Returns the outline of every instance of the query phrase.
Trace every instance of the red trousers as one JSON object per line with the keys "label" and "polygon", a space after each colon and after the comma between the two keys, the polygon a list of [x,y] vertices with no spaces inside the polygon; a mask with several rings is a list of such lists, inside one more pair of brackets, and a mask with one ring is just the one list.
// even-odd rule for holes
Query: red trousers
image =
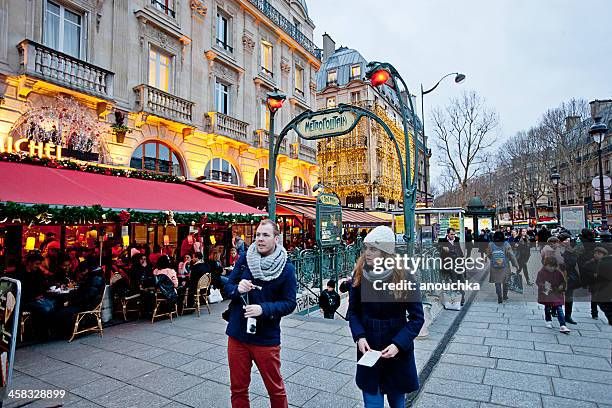
{"label": "red trousers", "polygon": [[269,396],[271,404],[271,408],[288,408],[288,403],[284,383],[280,371],[280,346],[261,346],[244,343],[228,336],[228,360],[230,372],[230,384],[232,408],[250,408],[248,389],[249,389],[252,363],[254,361],[261,375]]}

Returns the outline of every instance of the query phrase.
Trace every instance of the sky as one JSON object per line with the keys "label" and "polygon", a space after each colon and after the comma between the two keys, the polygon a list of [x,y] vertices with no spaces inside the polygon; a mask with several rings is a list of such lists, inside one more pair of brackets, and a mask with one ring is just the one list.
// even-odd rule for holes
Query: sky
{"label": "sky", "polygon": [[[430,89],[444,74],[460,71],[468,76],[462,84],[455,84],[452,76],[444,80],[435,91],[425,96],[426,131],[433,128],[429,119],[433,107],[446,105],[451,97],[459,96],[463,91],[476,91],[499,114],[500,122],[496,137],[500,143],[520,131],[536,125],[544,112],[572,98],[592,99],[612,99],[612,25],[608,22],[612,13],[612,0],[374,0],[307,0],[310,16],[316,26],[314,38],[316,44],[322,48],[322,33],[327,32],[336,43],[336,47],[343,46],[356,49],[368,60],[388,61],[396,67],[406,82],[411,93],[420,95],[420,85]],[[436,165],[435,152],[431,164],[432,184],[441,170]],[[416,105],[420,115],[420,99]]]}

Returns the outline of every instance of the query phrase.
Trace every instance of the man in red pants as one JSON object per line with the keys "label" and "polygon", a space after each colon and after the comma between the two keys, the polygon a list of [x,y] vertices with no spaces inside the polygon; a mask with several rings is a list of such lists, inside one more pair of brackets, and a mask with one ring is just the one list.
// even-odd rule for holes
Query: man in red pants
{"label": "man in red pants", "polygon": [[246,408],[250,407],[248,392],[252,363],[255,362],[268,392],[272,408],[286,408],[288,404],[284,383],[280,371],[280,321],[282,317],[291,313],[296,307],[297,284],[294,266],[288,259],[286,250],[281,246],[278,226],[270,220],[263,220],[259,225],[256,232],[256,241],[237,261],[226,285],[225,289],[231,299],[227,329],[231,398],[233,408]]}

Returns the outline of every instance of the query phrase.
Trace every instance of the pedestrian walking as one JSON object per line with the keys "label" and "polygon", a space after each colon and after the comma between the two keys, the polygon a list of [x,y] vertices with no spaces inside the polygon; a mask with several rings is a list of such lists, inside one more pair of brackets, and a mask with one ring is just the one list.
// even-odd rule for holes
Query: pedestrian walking
{"label": "pedestrian walking", "polygon": [[560,327],[560,333],[568,334],[572,331],[566,327],[564,315],[562,308],[565,302],[565,298],[564,294],[566,287],[565,277],[559,268],[555,257],[549,256],[544,259],[544,265],[538,273],[536,281],[538,289],[538,303],[544,305],[545,317],[545,324],[547,328],[552,328],[552,312],[556,310],[556,314]]}
{"label": "pedestrian walking", "polygon": [[324,318],[329,319],[334,319],[334,315],[336,311],[340,305],[340,297],[335,288],[336,282],[332,279],[327,282],[327,286],[326,290],[322,291],[319,297],[319,305],[324,314]]}
{"label": "pedestrian walking", "polygon": [[465,227],[465,238],[466,254],[466,258],[470,258],[474,247],[474,236],[472,232],[472,230],[467,227]]}
{"label": "pedestrian walking", "polygon": [[376,291],[376,282],[393,282],[397,283],[406,278],[404,271],[393,270],[375,271],[374,267],[376,259],[392,257],[395,250],[395,235],[389,227],[377,226],[364,239],[364,252],[358,260],[355,266],[349,301],[348,318],[352,336],[357,345],[357,359],[370,350],[382,351],[380,357],[372,367],[357,364],[356,384],[362,390],[365,408],[383,407],[385,394],[389,407],[394,408],[405,408],[405,394],[417,390],[419,384],[415,361],[413,341],[418,335],[424,322],[423,308],[418,290],[408,292],[388,291]]}
{"label": "pedestrian walking", "polygon": [[534,284],[529,280],[528,264],[531,254],[531,243],[526,229],[520,229],[520,234],[516,240],[516,256],[518,264],[518,270],[517,272],[520,276],[521,272],[524,275],[527,285],[531,286]]}
{"label": "pedestrian walking", "polygon": [[228,358],[230,377],[231,402],[233,408],[249,408],[249,391],[252,363],[255,362],[270,398],[271,408],[288,408],[287,394],[281,373],[280,348],[280,322],[282,317],[291,313],[297,305],[296,300],[297,285],[295,269],[280,241],[280,233],[277,224],[267,219],[260,222],[257,228],[255,241],[237,261],[224,289],[231,299],[228,315],[228,325],[226,331],[228,338]]}
{"label": "pedestrian walking", "polygon": [[561,245],[563,261],[562,271],[564,272],[567,284],[567,288],[565,294],[565,322],[575,325],[578,323],[572,318],[573,300],[573,292],[582,286],[580,276],[577,269],[578,256],[576,252],[574,243],[573,243],[569,234],[565,233],[561,233],[558,237]]}
{"label": "pedestrian walking", "polygon": [[518,263],[510,245],[505,239],[503,231],[496,231],[493,236],[493,240],[489,245],[487,249],[487,254],[490,260],[489,267],[489,283],[494,283],[497,296],[498,304],[501,304],[508,299],[508,280],[511,273],[511,264],[518,268]]}
{"label": "pedestrian walking", "polygon": [[[462,279],[462,275],[455,272],[455,267],[458,259],[464,257],[464,255],[457,236],[456,235],[456,231],[452,228],[448,228],[447,231],[446,237],[440,239],[438,246],[442,263],[441,274],[444,281],[456,282]],[[465,299],[465,292],[460,290],[461,297],[460,306],[458,307],[455,305],[446,301],[446,295],[443,294],[441,301],[445,309],[454,310],[459,310],[464,305]]]}

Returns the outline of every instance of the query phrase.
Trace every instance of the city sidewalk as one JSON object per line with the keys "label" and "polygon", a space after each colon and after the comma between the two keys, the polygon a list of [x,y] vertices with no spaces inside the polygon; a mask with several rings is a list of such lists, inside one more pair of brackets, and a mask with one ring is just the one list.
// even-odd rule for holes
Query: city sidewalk
{"label": "city sidewalk", "polygon": [[591,320],[589,303],[575,303],[573,316],[579,325],[567,325],[573,331],[568,335],[559,333],[559,324],[553,316],[553,330],[544,327],[543,308],[535,302],[536,287],[525,286],[525,292],[522,296],[510,291],[508,303],[498,306],[493,285],[486,280],[438,363],[426,382],[415,406],[421,408],[443,407],[466,408],[518,407],[573,408],[612,408],[612,370],[611,359],[612,329],[600,312],[600,320]]}
{"label": "city sidewalk", "polygon": [[[72,343],[57,341],[18,349],[16,355],[13,390],[65,390],[68,394],[61,400],[6,400],[4,406],[50,407],[62,404],[67,407],[183,407],[230,408],[229,374],[227,364],[225,325],[219,314],[227,307],[223,304],[212,305],[212,314],[203,313],[199,319],[192,314],[176,318],[171,324],[168,320],[151,323],[144,321],[122,324],[105,329],[103,337],[92,335],[79,338]],[[346,321],[328,320],[293,315],[282,319],[282,370],[291,406],[319,408],[330,407],[338,408],[362,406],[361,394],[354,382],[356,350]],[[454,312],[443,312],[436,320],[427,339],[415,341],[416,357],[419,370],[425,365],[446,331],[458,314]],[[250,390],[253,408],[269,407],[266,391],[259,375],[254,374]]]}

